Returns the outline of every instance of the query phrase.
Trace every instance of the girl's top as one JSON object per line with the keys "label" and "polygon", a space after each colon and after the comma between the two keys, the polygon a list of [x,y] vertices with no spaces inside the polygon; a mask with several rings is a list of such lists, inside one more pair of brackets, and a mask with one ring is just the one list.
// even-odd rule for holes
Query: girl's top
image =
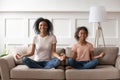
{"label": "girl's top", "polygon": [[91,43],[87,42],[85,45],[81,45],[78,43],[77,43],[73,46],[71,50],[76,53],[77,53],[76,61],[90,61],[90,52],[94,50],[93,45]]}

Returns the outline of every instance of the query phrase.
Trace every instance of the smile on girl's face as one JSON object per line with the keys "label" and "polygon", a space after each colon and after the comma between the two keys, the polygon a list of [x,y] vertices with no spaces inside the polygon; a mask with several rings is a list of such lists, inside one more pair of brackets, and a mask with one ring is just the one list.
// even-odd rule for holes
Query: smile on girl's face
{"label": "smile on girl's face", "polygon": [[46,22],[45,21],[41,21],[39,24],[39,28],[40,32],[47,32],[48,26]]}
{"label": "smile on girl's face", "polygon": [[79,40],[85,40],[87,38],[87,34],[85,30],[80,30],[78,34],[79,38]]}

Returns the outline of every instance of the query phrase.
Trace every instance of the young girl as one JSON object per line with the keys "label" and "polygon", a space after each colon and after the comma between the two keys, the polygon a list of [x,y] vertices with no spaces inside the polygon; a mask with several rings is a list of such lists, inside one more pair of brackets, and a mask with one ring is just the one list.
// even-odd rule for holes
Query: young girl
{"label": "young girl", "polygon": [[[53,26],[51,22],[47,19],[42,18],[38,18],[35,22],[34,25],[34,29],[36,34],[33,39],[31,46],[32,46],[31,49],[28,54],[23,55],[19,54],[16,55],[17,60],[18,59],[21,59],[22,58],[23,63],[29,67],[30,68],[41,68],[48,69],[53,68],[59,66],[61,60],[62,61],[66,58],[63,56],[59,56],[56,52],[56,45],[57,41],[55,35],[53,35]],[[33,60],[27,57],[34,55],[34,59]],[[52,56],[57,57],[54,59],[52,59]]]}
{"label": "young girl", "polygon": [[83,27],[78,27],[75,33],[75,36],[74,36],[77,41],[77,43],[73,46],[71,50],[72,50],[73,56],[73,57],[68,59],[68,65],[74,68],[81,69],[88,69],[95,68],[98,64],[98,58],[100,58],[104,56],[104,53],[99,54],[101,55],[95,56],[93,55],[93,51],[94,49],[92,44],[86,41],[86,39],[88,36],[88,31],[86,27],[82,26]]}

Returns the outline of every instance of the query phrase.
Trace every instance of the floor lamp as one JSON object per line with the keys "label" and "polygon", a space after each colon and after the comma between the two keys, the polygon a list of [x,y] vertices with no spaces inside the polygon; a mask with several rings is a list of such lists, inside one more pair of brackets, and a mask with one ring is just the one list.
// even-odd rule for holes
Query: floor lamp
{"label": "floor lamp", "polygon": [[95,6],[90,8],[89,17],[89,22],[93,23],[97,23],[98,25],[95,36],[95,40],[94,47],[100,47],[99,42],[100,37],[101,37],[103,42],[103,46],[105,47],[105,43],[104,36],[102,28],[101,23],[102,22],[106,21],[106,12],[104,7],[102,6]]}

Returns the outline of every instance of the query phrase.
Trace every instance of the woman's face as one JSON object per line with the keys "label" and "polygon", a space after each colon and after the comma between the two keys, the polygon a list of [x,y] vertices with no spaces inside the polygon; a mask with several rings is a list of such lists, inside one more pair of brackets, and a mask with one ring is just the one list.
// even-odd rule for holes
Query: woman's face
{"label": "woman's face", "polygon": [[39,24],[39,29],[41,33],[47,33],[48,26],[46,22],[45,21],[41,21]]}
{"label": "woman's face", "polygon": [[79,40],[84,41],[86,40],[87,36],[87,34],[85,30],[80,30],[78,34],[79,38]]}

